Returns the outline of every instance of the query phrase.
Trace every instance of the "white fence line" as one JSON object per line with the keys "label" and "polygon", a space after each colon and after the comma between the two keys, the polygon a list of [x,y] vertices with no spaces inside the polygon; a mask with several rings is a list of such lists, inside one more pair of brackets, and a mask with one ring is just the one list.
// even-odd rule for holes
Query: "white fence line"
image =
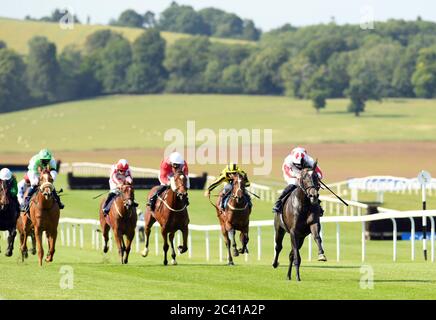
{"label": "white fence line", "polygon": [[[435,225],[434,218],[436,215],[436,210],[418,211],[398,211],[381,208],[386,211],[377,214],[356,216],[327,216],[321,217],[321,224],[332,223],[336,223],[336,261],[340,262],[340,223],[359,223],[362,225],[361,232],[361,255],[362,263],[366,258],[366,231],[365,224],[368,222],[384,220],[391,220],[393,224],[393,261],[397,261],[397,228],[395,219],[408,218],[412,221],[414,217],[426,217],[430,219],[431,225],[430,235],[431,251],[431,262],[435,261],[434,247],[435,238]],[[100,237],[97,231],[99,227],[99,221],[90,219],[60,218],[61,241],[61,245],[71,246],[70,235],[70,228],[71,226],[73,240],[72,245],[76,247],[75,234],[78,228],[79,232],[79,244],[80,248],[84,248],[84,234],[83,229],[86,224],[92,227],[92,248],[99,249]],[[204,232],[205,236],[205,259],[210,262],[210,231],[218,231],[221,229],[219,225],[199,225],[189,224],[189,230]],[[274,224],[273,220],[263,220],[259,221],[250,221],[250,227],[257,229],[257,260],[261,260],[262,256],[262,238],[261,227],[272,227]],[[415,224],[411,222],[411,260],[415,261]],[[156,255],[160,253],[159,246],[159,240],[160,236],[158,230],[159,226],[156,222],[153,227],[155,228],[155,241]],[[219,246],[219,260],[223,261],[223,247],[222,238],[220,235]],[[312,237],[309,237],[308,254],[308,260],[310,261],[312,257]],[[188,238],[189,254],[189,258],[192,258],[192,239],[190,233]],[[139,239],[135,243],[135,252],[139,252],[140,247]],[[145,225],[143,221],[138,221],[137,230]],[[65,242],[65,228],[67,236]],[[244,258],[248,261],[248,255]],[[325,236],[324,232],[321,236]]]}

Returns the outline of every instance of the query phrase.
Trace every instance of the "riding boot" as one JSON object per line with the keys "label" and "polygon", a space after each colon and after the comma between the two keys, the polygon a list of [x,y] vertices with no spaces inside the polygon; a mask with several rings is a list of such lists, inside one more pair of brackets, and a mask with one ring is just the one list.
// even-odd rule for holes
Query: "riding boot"
{"label": "riding boot", "polygon": [[149,202],[145,205],[150,206],[151,211],[154,211],[155,209],[155,205],[157,201],[158,196],[164,192],[167,188],[167,186],[165,185],[161,185],[156,191],[153,195],[149,200]]}
{"label": "riding boot", "polygon": [[296,186],[292,184],[290,184],[284,189],[279,197],[276,202],[272,210],[273,213],[280,214],[282,211],[283,203],[287,196],[293,191]]}
{"label": "riding boot", "polygon": [[53,191],[53,196],[58,204],[60,209],[64,209],[64,205],[61,201],[60,198],[55,189]]}
{"label": "riding boot", "polygon": [[107,215],[109,212],[112,204],[112,200],[114,199],[117,194],[113,192],[110,192],[104,204],[103,209],[104,215]]}
{"label": "riding boot", "polygon": [[30,206],[30,202],[31,198],[36,191],[37,189],[37,187],[32,186],[30,187],[29,187],[27,195],[25,199],[24,200],[22,207],[21,206],[21,211],[28,213],[29,213]]}

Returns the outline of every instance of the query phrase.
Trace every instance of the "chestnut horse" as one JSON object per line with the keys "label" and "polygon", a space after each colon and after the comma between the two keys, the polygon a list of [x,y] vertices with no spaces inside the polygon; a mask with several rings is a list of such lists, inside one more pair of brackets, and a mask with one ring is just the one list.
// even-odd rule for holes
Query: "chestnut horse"
{"label": "chestnut horse", "polygon": [[105,243],[103,250],[106,254],[108,250],[109,232],[112,227],[114,238],[118,248],[118,251],[122,264],[127,264],[132,242],[135,235],[137,220],[137,215],[136,208],[134,205],[134,189],[131,184],[125,183],[119,187],[119,195],[114,200],[111,206],[109,213],[105,216],[103,211],[104,207],[105,199],[103,199],[100,205],[100,210],[99,214],[100,218],[100,223],[102,230]]}
{"label": "chestnut horse", "polygon": [[318,176],[315,170],[317,163],[315,162],[314,167],[310,169],[302,169],[301,176],[298,181],[298,187],[293,190],[284,203],[282,215],[276,214],[274,219],[275,237],[275,255],[273,263],[274,269],[279,265],[278,260],[279,255],[282,248],[282,242],[285,234],[290,232],[291,244],[292,247],[289,256],[289,267],[287,277],[290,281],[291,278],[292,264],[295,265],[297,282],[301,280],[299,270],[301,262],[301,257],[299,251],[303,244],[305,237],[311,233],[318,246],[319,250],[318,261],[326,261],[320,235],[321,228],[320,223],[320,207],[318,198],[319,194],[320,185]]}
{"label": "chestnut horse", "polygon": [[58,204],[53,195],[54,186],[52,177],[49,170],[46,169],[41,172],[38,189],[32,198],[30,204],[30,215],[31,221],[34,227],[39,265],[42,266],[42,261],[44,253],[42,242],[42,235],[45,230],[48,242],[48,249],[49,251],[45,260],[47,262],[52,262],[55,251],[55,247],[57,236],[57,231],[60,215],[60,209]]}
{"label": "chestnut horse", "polygon": [[12,256],[13,252],[15,236],[16,236],[16,222],[18,218],[19,214],[19,208],[17,208],[16,204],[13,200],[9,190],[8,190],[6,185],[6,181],[2,180],[0,182],[0,230],[8,230],[8,236],[7,240],[8,244],[8,247],[5,254],[8,257]]}
{"label": "chestnut horse", "polygon": [[32,245],[32,252],[31,250],[32,255],[36,255],[36,242],[34,230],[31,220],[28,215],[24,212],[21,212],[21,213],[17,221],[16,227],[19,232],[20,236],[20,248],[22,255],[22,260],[23,262],[25,258],[28,258],[27,239],[29,235],[31,237]]}
{"label": "chestnut horse", "polygon": [[[245,190],[246,178],[238,173],[236,173],[232,185],[232,190],[224,211],[220,210],[220,206],[222,194],[218,198],[217,202],[215,206],[217,214],[221,227],[221,231],[223,235],[228,252],[228,264],[232,265],[234,264],[230,246],[233,246],[233,255],[238,257],[240,253],[248,253],[247,245],[249,240],[248,234],[249,232],[249,217],[251,213],[251,208],[247,199]],[[236,230],[240,231],[240,240],[242,244],[242,248],[238,250],[235,237],[236,233]]]}
{"label": "chestnut horse", "polygon": [[[187,178],[181,170],[177,170],[172,178],[170,187],[159,196],[156,202],[155,210],[153,213],[148,205],[144,216],[145,220],[145,226],[146,244],[141,256],[146,257],[148,254],[149,240],[151,229],[156,220],[157,220],[161,227],[161,232],[164,243],[163,247],[164,253],[164,265],[168,265],[167,254],[169,248],[168,239],[169,238],[172,252],[171,255],[172,259],[171,263],[176,266],[176,255],[173,242],[175,234],[179,229],[183,235],[183,245],[178,247],[179,253],[182,254],[188,250],[187,243],[189,219],[187,208],[187,199],[188,195],[187,190]],[[149,194],[148,199],[152,198],[151,197],[160,186],[153,187]]]}

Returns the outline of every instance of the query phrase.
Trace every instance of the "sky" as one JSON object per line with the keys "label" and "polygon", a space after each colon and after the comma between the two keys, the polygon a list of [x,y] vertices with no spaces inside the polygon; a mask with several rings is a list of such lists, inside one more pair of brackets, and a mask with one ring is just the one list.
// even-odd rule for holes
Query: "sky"
{"label": "sky", "polygon": [[[358,24],[371,18],[376,21],[384,21],[390,18],[413,20],[420,16],[425,20],[436,21],[436,0],[318,0],[188,0],[177,0],[179,4],[191,5],[196,9],[201,9],[207,7],[214,7],[235,13],[242,17],[254,20],[255,24],[265,32],[288,23],[297,26],[302,26],[330,22],[333,16],[337,24],[353,23]],[[27,15],[38,18],[48,14],[55,8],[71,8],[81,21],[85,22],[89,14],[92,24],[106,24],[112,18],[116,18],[123,10],[131,8],[141,13],[150,10],[158,14],[170,5],[172,0],[27,0],[0,0],[0,17],[23,18]]]}

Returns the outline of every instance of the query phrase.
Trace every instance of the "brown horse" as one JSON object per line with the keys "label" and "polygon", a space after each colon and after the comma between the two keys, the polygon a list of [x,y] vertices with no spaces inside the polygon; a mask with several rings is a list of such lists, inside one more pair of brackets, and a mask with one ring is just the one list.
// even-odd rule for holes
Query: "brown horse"
{"label": "brown horse", "polygon": [[[188,195],[187,190],[187,178],[181,170],[177,170],[171,180],[171,186],[163,193],[158,197],[154,211],[153,213],[148,205],[144,216],[145,226],[146,244],[141,256],[146,257],[148,254],[149,238],[152,226],[157,220],[161,227],[161,232],[164,243],[163,247],[164,253],[164,265],[168,265],[167,254],[169,248],[168,237],[170,242],[172,251],[171,255],[172,259],[171,263],[176,266],[176,255],[173,242],[175,234],[179,229],[183,235],[183,245],[178,247],[180,255],[188,250],[187,243],[189,219],[187,208],[187,199]],[[153,187],[149,194],[148,199],[152,198],[151,197],[160,186]]]}
{"label": "brown horse", "polygon": [[132,242],[134,237],[137,223],[137,217],[136,208],[134,205],[134,189],[131,184],[125,183],[119,187],[119,195],[114,199],[109,212],[106,217],[103,212],[105,200],[104,198],[100,205],[100,223],[102,230],[105,243],[103,250],[106,254],[108,250],[109,232],[112,227],[115,241],[117,245],[120,258],[122,264],[127,264]]}
{"label": "brown horse", "polygon": [[[233,246],[233,255],[238,257],[240,253],[248,253],[247,245],[249,240],[248,234],[249,232],[249,217],[251,213],[251,208],[247,199],[245,188],[246,178],[242,175],[236,173],[232,185],[232,190],[224,211],[220,210],[221,197],[224,195],[221,193],[215,206],[217,214],[221,227],[222,232],[228,252],[228,264],[232,265],[234,264],[230,246]],[[242,248],[238,250],[235,237],[236,234],[236,230],[240,231],[240,240],[242,244]]]}
{"label": "brown horse", "polygon": [[321,226],[320,225],[320,207],[318,198],[320,185],[318,176],[315,170],[317,164],[316,161],[314,167],[309,169],[303,169],[298,183],[298,187],[293,190],[286,200],[283,209],[283,215],[276,214],[274,221],[275,235],[275,255],[273,263],[274,269],[279,265],[278,260],[279,255],[282,248],[282,242],[285,234],[290,232],[291,244],[292,247],[289,256],[289,267],[287,277],[290,281],[291,278],[292,264],[294,264],[296,269],[296,277],[297,281],[301,281],[299,270],[301,262],[301,257],[299,251],[303,244],[304,240],[307,235],[312,234],[318,246],[319,250],[318,261],[326,261],[320,235]]}
{"label": "brown horse", "polygon": [[39,184],[37,192],[34,195],[31,200],[30,207],[30,216],[32,224],[34,227],[38,256],[39,265],[42,266],[42,261],[44,253],[42,242],[42,235],[45,230],[47,238],[49,251],[45,260],[47,262],[52,262],[55,251],[55,247],[57,236],[57,231],[60,215],[60,209],[58,204],[53,195],[54,187],[52,177],[49,170],[45,170],[41,172]]}
{"label": "brown horse", "polygon": [[0,230],[7,230],[9,234],[7,239],[8,245],[5,255],[8,257],[12,256],[13,252],[15,236],[16,236],[16,222],[18,218],[19,214],[19,209],[15,201],[13,200],[9,190],[8,190],[6,181],[0,179]]}

